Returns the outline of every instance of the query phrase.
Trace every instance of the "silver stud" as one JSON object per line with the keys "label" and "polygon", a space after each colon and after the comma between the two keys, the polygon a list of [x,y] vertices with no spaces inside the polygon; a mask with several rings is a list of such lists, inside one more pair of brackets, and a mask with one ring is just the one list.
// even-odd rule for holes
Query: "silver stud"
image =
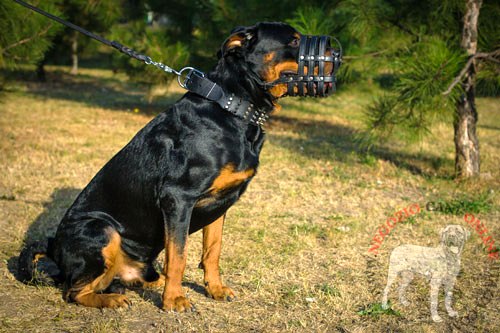
{"label": "silver stud", "polygon": [[229,108],[226,104],[225,108],[228,109]]}
{"label": "silver stud", "polygon": [[310,78],[309,76],[309,80],[312,81],[313,79],[312,75]]}
{"label": "silver stud", "polygon": [[310,60],[314,60],[314,56],[310,56]]}
{"label": "silver stud", "polygon": [[321,82],[324,78],[322,77],[320,77]]}
{"label": "silver stud", "polygon": [[232,101],[233,99],[233,97],[230,97],[229,100]]}
{"label": "silver stud", "polygon": [[300,59],[303,60],[304,58],[303,54],[301,57],[300,55]]}

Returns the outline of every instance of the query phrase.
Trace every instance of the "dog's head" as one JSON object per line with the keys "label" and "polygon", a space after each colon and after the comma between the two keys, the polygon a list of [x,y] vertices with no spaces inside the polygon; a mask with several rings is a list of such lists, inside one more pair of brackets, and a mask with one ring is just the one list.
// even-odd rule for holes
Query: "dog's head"
{"label": "dog's head", "polygon": [[470,232],[462,226],[458,225],[449,225],[441,230],[440,235],[441,239],[441,243],[447,251],[451,252],[451,254],[456,255],[460,255],[466,242],[470,235]]}
{"label": "dog's head", "polygon": [[275,99],[285,95],[318,96],[326,96],[334,90],[334,71],[340,64],[340,53],[331,47],[329,37],[325,36],[306,36],[302,35],[289,25],[282,23],[259,23],[253,26],[236,28],[223,44],[221,48],[220,57],[227,67],[237,68],[239,72],[239,79],[243,81],[250,80],[269,93]]}

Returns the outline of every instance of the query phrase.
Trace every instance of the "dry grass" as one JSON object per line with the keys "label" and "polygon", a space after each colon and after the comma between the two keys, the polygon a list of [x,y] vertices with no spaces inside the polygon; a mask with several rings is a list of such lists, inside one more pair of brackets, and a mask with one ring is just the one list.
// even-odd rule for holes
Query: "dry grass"
{"label": "dry grass", "polygon": [[428,296],[429,288],[424,280],[419,280],[409,288],[410,307],[404,308],[397,302],[395,290],[390,296],[401,315],[361,315],[357,312],[380,300],[380,293],[385,284],[388,255],[395,246],[404,243],[437,246],[439,229],[448,224],[466,224],[460,216],[425,212],[408,222],[397,226],[383,244],[380,255],[367,261],[367,250],[377,227],[396,211],[413,203],[423,206],[430,200],[467,197],[473,203],[484,195],[492,206],[479,216],[499,243],[499,202],[500,104],[498,99],[479,99],[480,124],[478,129],[481,145],[483,178],[460,183],[452,180],[454,151],[451,125],[435,125],[433,136],[417,146],[407,147],[396,142],[378,147],[370,154],[363,154],[354,143],[354,135],[362,126],[362,110],[376,88],[370,86],[348,89],[326,100],[288,100],[268,128],[268,139],[262,154],[259,173],[240,202],[229,210],[223,245],[222,266],[224,279],[237,293],[238,299],[231,303],[219,303],[204,297],[202,290],[202,272],[197,268],[201,247],[199,234],[191,235],[185,289],[200,312],[191,314],[165,313],[159,309],[160,293],[128,290],[134,306],[127,310],[96,310],[65,303],[58,288],[25,286],[15,279],[16,258],[25,238],[39,238],[51,233],[67,207],[100,167],[158,112],[180,95],[180,89],[150,106],[141,101],[141,89],[123,83],[120,77],[103,70],[84,70],[79,78],[71,78],[58,68],[61,78],[44,85],[33,83],[16,86],[1,96],[0,109],[0,231],[0,332],[136,332],[140,331],[275,332],[288,331],[312,332],[429,332],[466,331],[467,327],[484,332],[499,331],[498,315],[500,299],[497,285],[499,266],[488,259],[475,232],[463,252],[462,272],[455,287],[454,303],[462,318],[449,320],[441,300],[439,310],[445,322],[437,325],[430,320]]}

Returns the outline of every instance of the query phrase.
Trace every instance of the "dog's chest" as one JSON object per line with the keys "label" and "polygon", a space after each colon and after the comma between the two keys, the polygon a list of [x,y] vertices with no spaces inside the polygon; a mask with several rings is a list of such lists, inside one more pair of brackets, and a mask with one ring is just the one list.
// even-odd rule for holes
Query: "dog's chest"
{"label": "dog's chest", "polygon": [[212,182],[212,184],[206,192],[200,196],[194,207],[190,229],[191,233],[209,224],[224,214],[228,208],[232,206],[244,192],[248,184],[255,174],[256,168],[246,168],[241,170],[237,170],[230,164],[221,170],[219,174]]}
{"label": "dog's chest", "polygon": [[255,175],[256,169],[252,167],[245,168],[241,170],[237,170],[234,164],[230,163],[222,168],[218,175],[213,181],[209,189],[201,196],[196,205],[199,208],[205,207],[207,208],[220,206],[221,204],[235,200],[240,196],[253,176]]}

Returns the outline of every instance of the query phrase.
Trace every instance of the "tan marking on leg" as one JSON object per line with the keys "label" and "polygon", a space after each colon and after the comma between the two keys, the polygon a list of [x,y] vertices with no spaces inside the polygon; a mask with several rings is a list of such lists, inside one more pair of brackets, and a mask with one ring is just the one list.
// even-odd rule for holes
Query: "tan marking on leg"
{"label": "tan marking on leg", "polygon": [[46,257],[46,254],[44,253],[37,253],[36,255],[35,253],[34,259],[32,261],[33,264],[37,264],[39,260]]}
{"label": "tan marking on leg", "polygon": [[115,276],[119,276],[124,282],[129,283],[136,281],[142,281],[141,271],[144,265],[141,263],[131,260],[123,251],[121,247],[121,236],[115,231],[109,232],[110,238],[109,244],[102,249],[102,255],[104,259],[105,268],[104,273],[89,283],[80,287],[73,288],[70,292],[77,303],[87,306],[100,308],[107,307],[114,308],[130,305],[126,296],[118,294],[98,294],[98,292],[107,288],[111,283]]}
{"label": "tan marking on leg", "polygon": [[186,264],[187,240],[183,249],[179,249],[172,239],[167,239],[165,249],[165,262],[164,269],[165,283],[163,295],[163,310],[174,310],[178,312],[188,311],[194,308],[186,297],[181,285]]}
{"label": "tan marking on leg", "polygon": [[228,301],[232,300],[235,296],[233,292],[230,288],[223,285],[221,280],[219,266],[219,261],[221,250],[222,236],[225,215],[203,228],[203,252],[201,261],[201,265],[204,270],[204,282],[207,293],[216,300],[221,301],[228,300]]}

